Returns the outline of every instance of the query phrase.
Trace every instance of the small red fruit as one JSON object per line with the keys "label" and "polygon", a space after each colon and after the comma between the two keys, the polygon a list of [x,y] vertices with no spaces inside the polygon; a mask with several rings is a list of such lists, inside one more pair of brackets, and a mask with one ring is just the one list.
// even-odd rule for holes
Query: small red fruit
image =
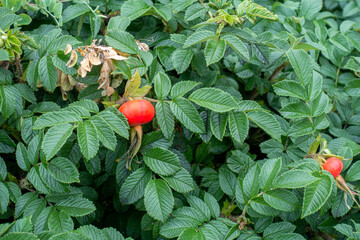
{"label": "small red fruit", "polygon": [[322,166],[323,169],[329,171],[334,177],[335,178],[340,175],[341,172],[343,168],[343,163],[339,158],[333,157],[331,157],[327,159],[327,160]]}
{"label": "small red fruit", "polygon": [[118,110],[122,113],[124,114],[127,119],[130,126],[137,126],[145,124],[151,121],[153,118],[155,114],[155,110],[153,106],[149,101],[143,100],[132,100],[127,102],[126,102],[120,106]]}

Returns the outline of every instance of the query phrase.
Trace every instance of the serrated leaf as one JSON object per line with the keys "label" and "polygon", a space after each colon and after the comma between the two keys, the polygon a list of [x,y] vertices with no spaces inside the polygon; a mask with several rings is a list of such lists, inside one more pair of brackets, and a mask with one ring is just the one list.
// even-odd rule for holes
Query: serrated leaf
{"label": "serrated leaf", "polygon": [[261,168],[261,171],[259,176],[260,180],[260,187],[265,191],[267,191],[271,186],[274,180],[280,171],[281,170],[282,162],[282,158],[273,158],[275,159],[270,159],[266,160],[266,161]]}
{"label": "serrated leaf", "polygon": [[311,57],[303,50],[295,50],[291,49],[287,51],[287,55],[292,66],[300,82],[303,86],[307,86],[313,78],[313,67]]}
{"label": "serrated leaf", "polygon": [[171,58],[172,62],[178,74],[180,74],[184,72],[189,66],[191,61],[194,54],[194,52],[190,49],[177,49],[172,53]]}
{"label": "serrated leaf", "polygon": [[216,41],[218,40],[209,39],[207,42],[204,52],[204,54],[207,66],[208,66],[221,60],[224,56],[226,48],[226,42],[223,40]]}
{"label": "serrated leaf", "polygon": [[160,232],[161,235],[166,237],[169,238],[174,238],[180,235],[182,231],[188,228],[193,228],[197,227],[197,222],[195,221],[189,221],[188,219],[178,218],[174,218],[170,219],[161,227]]}
{"label": "serrated leaf", "polygon": [[211,218],[211,212],[209,208],[204,201],[203,201],[197,197],[190,195],[189,194],[186,198],[191,207],[192,207],[198,210],[202,215],[202,217],[206,220],[204,221],[209,221]]}
{"label": "serrated leaf", "polygon": [[77,217],[84,216],[91,213],[96,210],[96,209],[93,203],[89,200],[85,198],[76,197],[72,197],[63,200],[56,203],[56,208],[63,211],[69,215],[70,216]]}
{"label": "serrated leaf", "polygon": [[80,148],[81,151],[85,158],[88,160],[92,158],[97,154],[99,147],[99,143],[98,134],[97,130],[94,125],[90,120],[87,120],[83,123],[79,123],[77,130],[77,137]]}
{"label": "serrated leaf", "polygon": [[198,133],[204,133],[205,131],[205,125],[195,107],[192,105],[190,101],[182,97],[179,97],[171,101],[170,106],[172,111],[177,119],[179,119],[182,124],[187,128],[192,131]]}
{"label": "serrated leaf", "polygon": [[29,171],[31,165],[28,157],[28,153],[26,148],[22,142],[19,142],[16,149],[16,160],[18,165],[21,169],[25,171]]}
{"label": "serrated leaf", "polygon": [[160,72],[155,76],[154,80],[154,87],[157,98],[161,100],[165,99],[168,95],[170,91],[171,87],[171,82],[169,78],[166,73]]}
{"label": "serrated leaf", "polygon": [[75,18],[87,13],[91,11],[87,5],[85,4],[74,4],[76,5],[71,5],[64,10],[63,15],[63,23],[65,23]]}
{"label": "serrated leaf", "polygon": [[249,61],[250,61],[250,58],[248,49],[244,43],[237,37],[232,35],[225,35],[221,37],[221,38],[225,40],[227,44],[228,45],[240,55],[244,60]]}
{"label": "serrated leaf", "polygon": [[197,230],[193,228],[187,228],[189,229],[185,229],[180,235],[178,239],[179,240],[186,240],[190,239],[195,240],[204,240],[205,238],[202,232]]}
{"label": "serrated leaf", "polygon": [[197,86],[201,84],[200,83],[193,81],[182,81],[177,83],[172,87],[171,92],[171,97],[173,100],[178,97],[183,97],[186,93],[190,91]]}
{"label": "serrated leaf", "polygon": [[211,112],[210,119],[210,127],[213,134],[218,140],[222,141],[223,137],[224,137],[228,120],[228,115],[227,113],[223,113]]}
{"label": "serrated leaf", "polygon": [[110,30],[105,37],[106,42],[112,47],[121,51],[131,54],[136,54],[139,52],[138,47],[135,41],[133,36],[129,33],[121,30],[117,30],[113,29],[115,30]]}
{"label": "serrated leaf", "polygon": [[306,186],[304,194],[302,211],[301,218],[303,218],[318,211],[326,202],[329,197],[330,197],[332,190],[332,185],[333,183],[331,178],[332,176],[328,174],[323,174],[319,176],[320,180],[314,182],[307,186]]}
{"label": "serrated leaf", "polygon": [[7,212],[7,207],[10,199],[10,195],[8,190],[6,186],[1,182],[0,183],[0,213],[3,214],[6,212]]}
{"label": "serrated leaf", "polygon": [[173,175],[169,176],[161,176],[169,185],[172,188],[176,191],[181,193],[185,193],[190,191],[194,189],[194,185],[193,180],[191,176],[187,170],[183,168],[182,168]]}
{"label": "serrated leaf", "polygon": [[[103,111],[96,115],[96,116],[100,117],[105,120],[105,121],[112,129],[114,131],[121,136],[127,139],[128,139],[129,135],[128,128],[129,130],[129,124],[128,126],[127,120],[124,115],[117,110],[114,109],[114,111],[109,111],[111,110],[105,111]],[[115,111],[117,111],[116,113],[115,115]]]}
{"label": "serrated leaf", "polygon": [[207,41],[208,39],[216,37],[216,35],[214,32],[206,30],[202,31],[197,31],[192,34],[189,36],[187,38],[184,44],[183,48],[187,48],[195,44],[197,44],[201,42]]}
{"label": "serrated leaf", "polygon": [[280,125],[276,118],[274,116],[267,112],[261,111],[254,111],[252,112],[248,112],[247,114],[248,118],[261,128],[273,138],[276,140],[280,141],[281,134],[281,130]]}
{"label": "serrated leaf", "polygon": [[156,114],[156,118],[161,130],[165,137],[169,139],[171,137],[175,127],[175,121],[174,116],[171,110],[170,105],[168,102],[163,101],[156,103],[155,109]]}
{"label": "serrated leaf", "polygon": [[5,120],[9,118],[14,112],[16,107],[15,108],[16,97],[11,89],[12,87],[13,86],[4,85],[0,85],[0,107],[1,113],[4,119]]}
{"label": "serrated leaf", "polygon": [[228,115],[229,127],[231,136],[238,142],[241,144],[244,142],[248,134],[249,127],[249,123],[248,119],[246,115],[243,111],[230,111]]}
{"label": "serrated leaf", "polygon": [[238,108],[238,105],[230,94],[219,89],[213,88],[200,88],[192,93],[189,97],[189,100],[194,102],[199,105],[207,108],[213,111],[218,112],[225,112]]}
{"label": "serrated leaf", "polygon": [[306,90],[302,85],[297,82],[290,80],[283,80],[273,85],[274,89],[276,94],[280,96],[286,96],[298,98],[305,100],[307,100],[308,99]]}
{"label": "serrated leaf", "polygon": [[250,205],[253,210],[258,213],[267,216],[275,216],[279,214],[279,210],[277,210],[266,203],[262,196],[254,198],[251,202],[250,200]]}
{"label": "serrated leaf", "polygon": [[145,189],[144,199],[145,207],[149,215],[158,220],[165,222],[170,215],[174,206],[174,198],[172,194],[171,190],[164,180],[157,179],[155,180],[151,180],[147,185]]}
{"label": "serrated leaf", "polygon": [[122,185],[120,191],[120,200],[122,204],[131,204],[137,201],[141,198],[143,197],[145,188],[152,177],[152,172],[147,169],[148,168],[142,167],[134,172],[128,177],[127,177],[125,181]]}
{"label": "serrated leaf", "polygon": [[40,59],[40,60],[38,64],[38,75],[42,84],[48,91],[52,92],[55,90],[57,83],[57,74],[56,69],[54,65],[50,56],[45,56]]}
{"label": "serrated leaf", "polygon": [[296,188],[301,188],[320,180],[320,179],[313,176],[309,173],[307,171],[301,170],[291,170],[284,173],[278,177],[275,181],[273,185],[273,187],[278,188],[291,188],[289,189]]}
{"label": "serrated leaf", "polygon": [[174,153],[166,149],[158,147],[154,148],[152,148],[143,154],[143,158],[145,163],[150,169],[158,174],[166,176],[172,175],[176,173],[180,168],[180,164],[178,156]]}
{"label": "serrated leaf", "polygon": [[218,202],[211,194],[207,193],[205,193],[204,197],[204,201],[209,208],[210,212],[211,212],[211,216],[214,218],[216,218],[220,216],[220,207]]}
{"label": "serrated leaf", "polygon": [[35,235],[31,233],[27,232],[12,232],[7,234],[1,239],[6,240],[39,240],[39,238]]}
{"label": "serrated leaf", "polygon": [[62,123],[64,124],[59,124],[52,127],[46,133],[42,142],[42,148],[46,156],[46,159],[49,160],[58,152],[65,143],[72,133],[75,126],[67,123]]}
{"label": "serrated leaf", "polygon": [[116,146],[117,142],[116,136],[111,128],[104,119],[98,116],[94,116],[90,119],[96,128],[98,133],[99,139],[104,146],[110,150],[115,151]]}
{"label": "serrated leaf", "polygon": [[34,130],[41,129],[46,127],[50,127],[55,125],[73,122],[78,122],[82,121],[82,118],[77,114],[73,112],[67,111],[57,111],[59,112],[54,112],[46,113],[37,118],[37,119],[34,124],[33,128]]}
{"label": "serrated leaf", "polygon": [[65,158],[61,157],[57,157],[57,158],[52,159],[47,166],[47,168],[50,174],[57,180],[63,183],[68,183],[79,182],[79,174],[78,170],[74,164],[72,162]]}
{"label": "serrated leaf", "polygon": [[288,190],[282,189],[275,189],[267,192],[265,192],[263,196],[265,201],[272,207],[281,211],[290,212],[294,211],[298,208],[300,207],[300,203],[298,199],[293,193]]}
{"label": "serrated leaf", "polygon": [[172,0],[172,5],[171,3],[172,8],[175,12],[179,12],[183,10],[188,6],[195,2],[195,0]]}
{"label": "serrated leaf", "polygon": [[133,20],[141,16],[142,15],[146,12],[147,12],[150,7],[148,6],[146,2],[139,0],[133,0],[129,1],[126,1],[121,7],[121,11],[122,15],[130,18],[130,20]]}
{"label": "serrated leaf", "polygon": [[63,212],[58,212],[54,211],[50,213],[48,221],[48,226],[50,231],[57,232],[66,232],[71,231],[74,229],[74,225],[73,221],[67,213]]}

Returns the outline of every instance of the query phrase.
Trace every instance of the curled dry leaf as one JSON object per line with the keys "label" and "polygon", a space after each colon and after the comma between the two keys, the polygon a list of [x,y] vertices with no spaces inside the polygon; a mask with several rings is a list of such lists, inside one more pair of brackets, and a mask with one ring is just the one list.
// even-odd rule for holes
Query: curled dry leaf
{"label": "curled dry leaf", "polygon": [[76,51],[73,50],[72,49],[70,58],[66,65],[68,67],[73,67],[77,62],[78,56],[76,52]]}
{"label": "curled dry leaf", "polygon": [[66,55],[72,51],[72,46],[69,44],[68,43],[64,51],[65,56]]}
{"label": "curled dry leaf", "polygon": [[149,50],[149,46],[145,43],[141,43],[140,41],[136,40],[135,40],[139,50],[141,51],[145,51],[148,52]]}

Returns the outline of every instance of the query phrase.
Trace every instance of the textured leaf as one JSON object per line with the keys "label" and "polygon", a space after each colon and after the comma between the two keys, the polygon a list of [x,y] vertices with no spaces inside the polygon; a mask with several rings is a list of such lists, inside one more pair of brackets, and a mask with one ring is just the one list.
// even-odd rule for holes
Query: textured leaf
{"label": "textured leaf", "polygon": [[303,86],[307,86],[313,78],[313,69],[311,57],[303,50],[294,50],[290,49],[289,51],[288,49],[287,55],[292,66],[300,82]]}
{"label": "textured leaf", "polygon": [[71,231],[74,229],[74,225],[73,221],[70,217],[69,215],[64,212],[58,212],[54,211],[50,213],[48,221],[49,230],[55,232],[66,232]]}
{"label": "textured leaf", "polygon": [[187,48],[195,44],[197,44],[201,42],[207,41],[208,39],[216,37],[215,33],[211,31],[206,30],[204,31],[197,31],[192,34],[189,36],[187,38],[184,44],[183,48]]}
{"label": "textured leaf", "polygon": [[265,201],[271,206],[276,209],[287,212],[291,212],[296,210],[296,209],[300,207],[300,203],[297,197],[291,192],[287,190],[283,189],[275,189],[267,192],[263,195]]}
{"label": "textured leaf", "polygon": [[301,170],[291,170],[284,173],[278,177],[273,185],[273,187],[280,188],[301,188],[313,183],[319,181],[320,179],[313,176],[309,173],[307,171]]}
{"label": "textured leaf", "polygon": [[79,174],[78,170],[74,164],[72,162],[65,158],[61,157],[58,157],[51,160],[48,165],[47,168],[50,174],[57,180],[64,183],[68,183],[79,182]]}
{"label": "textured leaf", "polygon": [[218,112],[225,112],[238,108],[238,105],[230,94],[219,89],[211,88],[200,88],[192,93],[191,95],[190,93],[189,100],[190,100],[201,106],[205,107],[213,111]]}
{"label": "textured leaf", "polygon": [[224,137],[228,120],[228,115],[227,113],[223,113],[211,112],[210,119],[210,127],[213,134],[218,140],[222,141],[223,137]]}
{"label": "textured leaf", "polygon": [[241,144],[244,142],[248,134],[249,126],[248,118],[247,117],[245,113],[241,111],[231,111],[228,116],[230,133],[233,138],[238,142]]}
{"label": "textured leaf", "polygon": [[180,235],[178,239],[181,240],[186,240],[190,239],[195,240],[204,240],[205,238],[202,232],[197,230],[193,228],[187,228],[189,229],[185,229]]}
{"label": "textured leaf", "polygon": [[56,69],[54,65],[50,56],[45,56],[40,59],[38,66],[38,75],[40,79],[40,81],[45,88],[51,92],[55,90],[57,82],[57,74]]}
{"label": "textured leaf", "polygon": [[18,165],[22,170],[27,171],[29,170],[31,166],[29,161],[28,154],[26,148],[22,142],[19,142],[16,149],[16,160]]}
{"label": "textured leaf", "polygon": [[175,121],[174,116],[171,110],[170,105],[168,102],[162,101],[157,103],[155,107],[156,117],[161,130],[165,137],[169,139],[171,137],[175,127]]}
{"label": "textured leaf", "polygon": [[305,100],[307,100],[307,93],[305,88],[297,82],[290,80],[283,80],[273,85],[274,89],[276,94],[280,96],[286,96],[299,98]]}
{"label": "textured leaf", "polygon": [[115,30],[110,30],[107,34],[105,38],[106,42],[112,47],[121,51],[131,54],[137,54],[139,50],[137,45],[133,37],[130,33],[121,30],[117,30],[113,29]]}
{"label": "textured leaf", "polygon": [[49,160],[58,152],[65,143],[72,133],[75,126],[67,123],[62,123],[64,124],[59,124],[52,127],[48,130],[44,137],[44,139],[42,143],[42,148],[46,156],[46,159]]}
{"label": "textured leaf", "polygon": [[177,119],[179,119],[182,124],[187,128],[192,131],[198,133],[204,133],[205,131],[205,125],[196,109],[191,103],[190,101],[184,98],[180,97],[179,97],[170,102],[170,106],[172,111]]}
{"label": "textured leaf", "polygon": [[74,4],[76,5],[71,5],[64,10],[63,15],[63,23],[65,23],[69,21],[86,13],[90,12],[89,6],[88,8],[86,5],[87,4]]}
{"label": "textured leaf", "polygon": [[226,43],[224,40],[220,40],[218,41],[210,39],[209,41],[208,39],[204,52],[205,58],[207,65],[208,66],[221,60],[224,56],[226,48]]}
{"label": "textured leaf", "polygon": [[56,208],[63,211],[69,215],[70,216],[78,217],[83,216],[84,216],[91,213],[96,210],[95,206],[94,205],[90,200],[83,198],[76,197],[72,197],[63,200],[56,203]]}
{"label": "textured leaf", "polygon": [[171,59],[176,70],[178,74],[180,74],[184,72],[189,66],[191,61],[194,54],[194,52],[190,49],[176,49],[171,56]]}
{"label": "textured leaf", "polygon": [[324,174],[320,175],[320,180],[312,183],[305,188],[304,196],[303,201],[302,213],[301,217],[303,218],[318,211],[326,202],[329,197],[330,197],[332,190],[332,185],[333,183],[331,177],[333,176],[327,174]]}
{"label": "textured leaf", "polygon": [[82,121],[82,118],[77,114],[73,112],[65,111],[57,111],[59,112],[54,112],[46,113],[37,118],[37,120],[35,121],[33,129],[41,129],[46,127],[50,127],[59,124],[74,122],[78,122]]}
{"label": "textured leaf", "polygon": [[269,113],[262,111],[254,111],[252,112],[248,112],[247,115],[249,119],[255,123],[273,138],[276,140],[280,141],[281,134],[281,130],[280,125],[276,118],[274,116]]}
{"label": "textured leaf", "polygon": [[250,59],[248,48],[246,46],[238,37],[231,35],[225,35],[221,38],[225,40],[227,44],[245,60],[249,61]]}
{"label": "textured leaf", "polygon": [[149,215],[158,220],[165,222],[170,215],[174,206],[174,198],[172,194],[171,190],[164,180],[157,179],[155,180],[151,180],[147,185],[145,189],[144,199],[145,207]]}
{"label": "textured leaf", "polygon": [[141,198],[143,197],[145,189],[149,181],[151,180],[152,176],[152,172],[147,169],[148,168],[142,167],[134,172],[128,177],[127,177],[120,190],[120,200],[122,204],[131,204],[137,201]]}
{"label": "textured leaf", "polygon": [[143,157],[146,164],[150,169],[158,174],[166,176],[172,175],[176,173],[180,168],[180,164],[178,156],[174,153],[166,149],[157,147],[156,148],[152,148],[149,150],[145,152]]}
{"label": "textured leaf", "polygon": [[116,136],[111,128],[104,119],[98,116],[94,116],[90,119],[96,128],[98,133],[99,139],[104,146],[109,149],[113,151],[115,151],[116,146],[117,142]]}
{"label": "textured leaf", "polygon": [[92,158],[97,154],[99,147],[99,142],[97,130],[94,125],[90,120],[87,120],[83,123],[79,123],[77,130],[77,136],[80,149],[85,158],[88,160]]}
{"label": "textured leaf", "polygon": [[9,192],[6,186],[1,182],[0,183],[0,213],[3,214],[7,211],[7,207],[9,202],[10,196]]}
{"label": "textured leaf", "polygon": [[161,176],[169,185],[172,188],[176,191],[182,193],[184,193],[194,190],[194,185],[193,180],[191,176],[187,170],[183,168],[181,168],[181,169],[174,174],[175,175],[167,176]]}
{"label": "textured leaf", "polygon": [[113,109],[118,112],[116,114],[116,116],[113,111],[103,111],[96,115],[96,116],[100,117],[105,120],[105,121],[112,129],[114,131],[121,136],[127,139],[128,139],[129,135],[128,128],[129,130],[129,124],[128,126],[127,120],[124,115],[117,110]]}
{"label": "textured leaf", "polygon": [[139,17],[145,13],[150,8],[146,3],[146,2],[139,0],[129,0],[131,1],[127,1],[121,6],[121,10],[122,16],[125,16],[130,18],[130,20],[133,20]]}
{"label": "textured leaf", "polygon": [[155,76],[154,81],[154,87],[156,95],[160,100],[165,99],[168,95],[170,91],[171,87],[171,82],[169,78],[166,73],[160,72]]}
{"label": "textured leaf", "polygon": [[194,88],[200,84],[194,81],[182,81],[177,83],[172,87],[171,92],[171,97],[173,100],[178,97],[183,97],[186,93],[190,91]]}
{"label": "textured leaf", "polygon": [[282,159],[280,158],[276,158],[274,159],[269,159],[265,162],[261,168],[260,177],[259,175],[260,181],[260,187],[265,191],[267,191],[271,186],[274,180],[280,171],[281,169],[282,163]]}

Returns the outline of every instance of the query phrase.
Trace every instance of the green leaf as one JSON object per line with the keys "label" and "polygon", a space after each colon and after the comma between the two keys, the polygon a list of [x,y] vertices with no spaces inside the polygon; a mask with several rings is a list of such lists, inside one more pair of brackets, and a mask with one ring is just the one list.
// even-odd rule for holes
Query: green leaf
{"label": "green leaf", "polygon": [[59,151],[73,132],[74,127],[75,126],[68,123],[62,123],[64,124],[59,124],[52,127],[48,130],[44,137],[44,139],[42,142],[42,148],[46,156],[46,159],[49,160]]}
{"label": "green leaf", "polygon": [[289,222],[276,222],[278,223],[273,223],[268,226],[264,231],[263,235],[265,239],[274,239],[275,237],[284,233],[289,233],[293,232],[296,228],[296,226]]}
{"label": "green leaf", "polygon": [[78,217],[84,216],[89,214],[96,210],[96,209],[93,203],[89,200],[85,198],[75,197],[71,197],[66,199],[65,199],[56,203],[55,205],[57,209],[61,210],[68,214],[69,216]]}
{"label": "green leaf", "polygon": [[29,102],[34,103],[36,103],[36,98],[34,93],[28,85],[24,84],[17,84],[13,85],[19,92],[22,96],[25,99]]}
{"label": "green leaf", "polygon": [[0,108],[2,116],[4,119],[5,120],[9,118],[14,112],[16,107],[15,108],[16,97],[13,92],[11,88],[13,88],[12,86],[4,85],[6,86],[0,85]]}
{"label": "green leaf", "polygon": [[188,219],[178,218],[174,218],[170,219],[161,227],[160,232],[161,235],[166,237],[169,238],[174,238],[180,235],[184,230],[189,228],[193,228],[197,227],[197,222],[193,221],[189,221]]}
{"label": "green leaf", "polygon": [[63,18],[63,23],[65,23],[73,19],[78,17],[91,11],[87,5],[85,4],[74,4],[76,5],[71,5],[64,10],[62,18]]}
{"label": "green leaf", "polygon": [[115,17],[110,18],[109,22],[107,26],[107,30],[117,29],[118,30],[124,30],[124,32],[129,25],[130,25],[131,21],[131,19],[129,17],[121,16],[120,15]]}
{"label": "green leaf", "polygon": [[40,172],[39,166],[38,165],[34,165],[36,166],[33,166],[29,172],[28,171],[27,177],[30,183],[34,186],[36,190],[40,192],[40,193],[49,194],[51,193],[51,190],[42,178]]}
{"label": "green leaf", "polygon": [[56,69],[54,65],[50,56],[45,56],[40,59],[38,66],[38,75],[40,79],[40,81],[45,88],[51,92],[55,90],[57,83],[57,74]]}
{"label": "green leaf", "polygon": [[288,104],[282,108],[281,109],[280,111],[283,116],[290,119],[293,118],[312,117],[311,109],[310,108],[305,102],[298,102],[296,103],[292,103]]}
{"label": "green leaf", "polygon": [[[121,233],[119,232],[115,229],[111,227],[107,227],[109,228],[105,228],[101,230],[104,235],[105,235],[106,239],[107,240],[125,240]],[[128,239],[126,240],[131,240],[129,239]]]}
{"label": "green leaf", "polygon": [[346,84],[345,88],[346,92],[351,96],[355,96],[354,97],[359,95],[360,93],[360,81],[359,79],[355,79],[355,80],[350,81]]}
{"label": "green leaf", "polygon": [[2,157],[0,157],[0,181],[4,181],[6,179],[7,175],[7,169],[6,164]]}
{"label": "green leaf", "polygon": [[150,8],[146,3],[146,2],[139,0],[129,0],[131,1],[127,1],[121,6],[121,10],[122,16],[125,16],[130,18],[130,20],[133,20],[141,16],[149,10]]}
{"label": "green leaf", "polygon": [[236,175],[232,173],[229,169],[225,168],[220,168],[219,171],[219,180],[220,186],[223,192],[230,196],[230,197],[234,197],[235,195],[235,188],[237,181]]}
{"label": "green leaf", "polygon": [[280,141],[281,134],[281,130],[280,125],[276,118],[271,114],[267,112],[261,111],[255,111],[251,112],[247,113],[248,118],[252,121],[267,133],[273,138],[276,140]]}
{"label": "green leaf", "polygon": [[157,103],[155,107],[156,117],[158,123],[162,132],[167,139],[170,139],[174,130],[175,126],[175,121],[174,116],[171,110],[170,105],[167,101],[162,101]]}
{"label": "green leaf", "polygon": [[111,128],[104,119],[96,115],[90,118],[91,122],[93,123],[97,130],[99,138],[103,145],[110,150],[115,151],[115,149],[117,144],[117,140],[115,135],[112,129]]}
{"label": "green leaf", "polygon": [[277,210],[266,203],[262,196],[261,196],[253,199],[250,203],[251,208],[256,212],[263,215],[268,216],[275,216],[279,214],[279,210]]}
{"label": "green leaf", "polygon": [[278,235],[273,239],[276,240],[289,240],[287,239],[296,240],[306,240],[306,238],[305,238],[299,234],[295,233],[285,233]]}
{"label": "green leaf", "polygon": [[80,149],[85,158],[88,160],[92,158],[97,154],[99,147],[99,143],[98,134],[97,130],[94,125],[90,120],[86,120],[84,123],[80,123],[78,124],[77,133],[78,142],[80,147]]}
{"label": "green leaf", "polygon": [[307,171],[301,170],[291,170],[284,173],[278,177],[273,185],[273,187],[278,188],[291,188],[289,189],[296,188],[301,188],[313,183],[319,181],[320,179],[313,176],[309,173]]}
{"label": "green leaf", "polygon": [[[228,118],[229,114],[223,113],[211,112],[210,119],[210,127],[213,134],[218,140],[222,141],[223,138],[225,134]],[[234,131],[230,132],[233,133],[233,132]]]}
{"label": "green leaf", "polygon": [[258,164],[255,164],[247,173],[244,178],[242,183],[243,191],[247,200],[248,200],[256,196],[257,196],[259,189],[259,180],[260,168]]}
{"label": "green leaf", "polygon": [[133,36],[129,33],[121,30],[110,30],[105,37],[106,42],[112,47],[118,50],[131,54],[138,54],[139,51],[136,43]]}
{"label": "green leaf", "polygon": [[82,43],[79,41],[74,37],[70,35],[63,35],[65,36],[60,36],[60,37],[55,39],[51,44],[48,49],[48,53],[51,54],[55,54],[59,51],[64,51],[68,43],[69,44],[74,48],[80,44]]}
{"label": "green leaf", "polygon": [[37,118],[37,119],[34,124],[33,128],[34,130],[41,129],[46,127],[50,127],[55,125],[68,123],[73,122],[81,122],[82,118],[77,114],[73,112],[67,111],[57,111],[59,112],[54,112],[46,113]]}
{"label": "green leaf", "polygon": [[28,154],[27,150],[25,146],[22,142],[19,142],[16,149],[16,160],[18,165],[21,169],[25,171],[29,171],[31,165],[29,161]]}
{"label": "green leaf", "polygon": [[193,57],[194,53],[191,49],[177,49],[172,53],[171,58],[172,62],[178,74],[180,74],[182,73],[188,68]]}
{"label": "green leaf", "polygon": [[266,161],[261,168],[260,177],[259,175],[260,181],[260,187],[265,191],[269,190],[274,180],[277,176],[281,169],[282,163],[282,158],[273,158],[275,159],[270,159],[266,160]]}
{"label": "green leaf", "polygon": [[329,174],[323,174],[319,176],[320,180],[314,182],[307,186],[306,186],[304,194],[302,211],[301,218],[303,218],[316,212],[325,204],[327,200],[330,196],[332,191],[332,184],[333,186],[332,176]]}
{"label": "green leaf", "polygon": [[156,148],[152,148],[143,154],[143,158],[145,163],[150,169],[158,174],[166,176],[172,175],[176,173],[180,168],[180,164],[178,156],[174,153],[166,149],[157,147]]}
{"label": "green leaf", "polygon": [[97,116],[102,118],[112,129],[114,131],[121,136],[127,139],[128,139],[129,135],[129,130],[128,132],[129,126],[126,117],[121,113],[118,110],[114,109],[111,112],[109,109],[111,108],[107,108],[108,110],[109,111],[103,111],[96,115]]}
{"label": "green leaf", "polygon": [[190,101],[182,97],[179,97],[171,101],[170,106],[172,111],[177,119],[179,119],[182,124],[191,131],[198,133],[204,133],[205,131],[205,125],[196,109],[191,103]]}
{"label": "green leaf", "polygon": [[292,66],[300,82],[304,87],[308,85],[313,78],[313,69],[312,60],[310,56],[303,50],[296,50],[290,49],[287,51],[287,55]]}
{"label": "green leaf", "polygon": [[155,77],[153,81],[154,81],[154,87],[157,98],[161,100],[165,99],[168,95],[170,91],[171,87],[171,82],[167,74],[162,72],[159,72]]}
{"label": "green leaf", "polygon": [[52,159],[47,166],[47,168],[49,172],[54,178],[60,182],[65,183],[67,183],[80,182],[79,178],[79,174],[78,170],[74,164],[69,160],[63,157],[59,157]]}
{"label": "green leaf", "polygon": [[190,91],[197,86],[201,84],[200,83],[193,81],[182,81],[177,83],[172,87],[171,91],[171,95],[170,93],[172,99],[174,100],[175,98],[182,97],[188,92]]}
{"label": "green leaf", "polygon": [[172,0],[172,4],[171,4],[173,11],[178,12],[182,11],[183,10],[190,5],[196,1],[197,0]]}
{"label": "green leaf", "polygon": [[248,119],[246,115],[243,111],[231,111],[228,116],[230,133],[233,138],[238,142],[241,144],[244,142],[248,134],[249,127],[249,123]]}
{"label": "green leaf", "polygon": [[50,231],[57,232],[66,232],[71,231],[74,229],[74,225],[73,221],[67,213],[63,212],[58,212],[54,211],[50,213],[48,221],[48,226]]}
{"label": "green leaf", "polygon": [[152,172],[147,169],[146,167],[142,167],[134,172],[128,177],[127,177],[120,190],[120,200],[122,204],[132,204],[142,198],[144,194],[145,188],[152,177]]}
{"label": "green leaf", "polygon": [[350,181],[355,181],[360,180],[360,161],[355,162],[352,166],[351,164],[351,166],[347,172],[345,179],[345,180]]}
{"label": "green leaf", "polygon": [[163,4],[156,4],[153,6],[152,7],[155,11],[158,14],[166,21],[168,22],[172,17],[172,10],[170,6]]}
{"label": "green leaf", "polygon": [[209,221],[211,218],[211,212],[209,208],[206,204],[205,202],[198,198],[192,195],[187,195],[186,198],[191,207],[194,208],[199,211],[202,215],[202,217],[206,220],[204,221]]}
{"label": "green leaf", "polygon": [[223,40],[219,40],[219,41],[211,39],[210,38],[207,42],[204,52],[206,62],[207,66],[208,66],[221,60],[224,56],[226,48],[226,42]]}
{"label": "green leaf", "polygon": [[35,235],[31,233],[27,232],[10,232],[12,233],[8,233],[1,239],[6,240],[39,240],[39,238]]}
{"label": "green leaf", "polygon": [[204,200],[207,206],[208,206],[211,213],[211,216],[214,218],[216,218],[220,216],[220,207],[218,201],[210,194],[206,192],[204,196]]}
{"label": "green leaf", "polygon": [[291,191],[283,189],[276,189],[265,192],[263,196],[264,200],[272,207],[281,211],[290,212],[294,211],[300,207],[300,203],[298,199]]}
{"label": "green leaf", "polygon": [[301,1],[299,9],[299,16],[303,16],[307,19],[312,20],[315,16],[322,8],[323,2],[321,1],[308,0],[305,0]]}
{"label": "green leaf", "polygon": [[[53,235],[49,240],[84,240],[84,236],[74,232],[67,232],[65,233],[61,233]],[[86,240],[88,240],[87,238]]]}
{"label": "green leaf", "polygon": [[158,179],[154,180],[151,180],[147,185],[145,189],[144,200],[145,207],[149,215],[156,219],[160,221],[165,222],[170,215],[174,206],[174,198],[172,194],[171,190],[164,180]]}
{"label": "green leaf", "polygon": [[205,7],[198,3],[194,3],[196,4],[192,4],[192,6],[187,8],[185,12],[185,20],[187,21],[191,21],[202,16],[204,16],[207,11],[207,9]]}
{"label": "green leaf", "polygon": [[187,239],[196,240],[204,240],[205,238],[205,237],[201,231],[197,231],[196,229],[192,228],[187,228],[189,229],[185,229],[180,235],[178,239],[179,240],[189,240]]}
{"label": "green leaf", "polygon": [[16,201],[14,217],[17,218],[18,218],[23,214],[24,210],[28,207],[30,203],[36,199],[38,199],[38,195],[32,192],[29,192],[24,194],[19,197],[17,203]]}
{"label": "green leaf", "polygon": [[280,96],[286,96],[298,98],[305,100],[307,100],[308,99],[307,94],[307,92],[305,88],[297,82],[290,80],[283,80],[273,85],[274,89],[276,94]]}
{"label": "green leaf", "polygon": [[308,94],[310,102],[311,101],[318,97],[319,94],[321,93],[323,85],[323,79],[322,75],[315,71],[313,71],[313,78],[308,89]]}
{"label": "green leaf", "polygon": [[191,93],[188,100],[192,101],[201,106],[209,109],[216,112],[225,112],[238,108],[238,105],[230,94],[219,89],[213,88],[201,88]]}
{"label": "green leaf", "polygon": [[248,49],[244,43],[237,37],[232,35],[224,35],[220,38],[226,41],[227,45],[231,47],[234,51],[238,53],[241,57],[242,58],[247,61],[250,61],[250,58]]}
{"label": "green leaf", "polygon": [[174,174],[175,175],[167,176],[161,176],[169,185],[172,188],[176,191],[182,193],[186,193],[190,191],[194,190],[194,185],[193,180],[191,176],[187,170],[183,168],[181,168],[181,169]]}
{"label": "green leaf", "polygon": [[6,212],[7,212],[7,207],[9,202],[10,196],[9,192],[6,186],[1,182],[0,183],[0,213],[3,214]]}
{"label": "green leaf", "polygon": [[197,31],[192,34],[189,36],[187,38],[184,44],[183,48],[187,48],[193,45],[197,44],[201,42],[207,41],[207,40],[212,38],[216,38],[216,34],[214,32],[206,30],[202,31]]}
{"label": "green leaf", "polygon": [[292,125],[288,131],[288,136],[294,136],[298,137],[310,134],[311,133],[314,131],[313,123],[307,118],[296,122],[296,123]]}
{"label": "green leaf", "polygon": [[1,49],[0,52],[0,61],[10,61],[8,52],[5,50]]}

